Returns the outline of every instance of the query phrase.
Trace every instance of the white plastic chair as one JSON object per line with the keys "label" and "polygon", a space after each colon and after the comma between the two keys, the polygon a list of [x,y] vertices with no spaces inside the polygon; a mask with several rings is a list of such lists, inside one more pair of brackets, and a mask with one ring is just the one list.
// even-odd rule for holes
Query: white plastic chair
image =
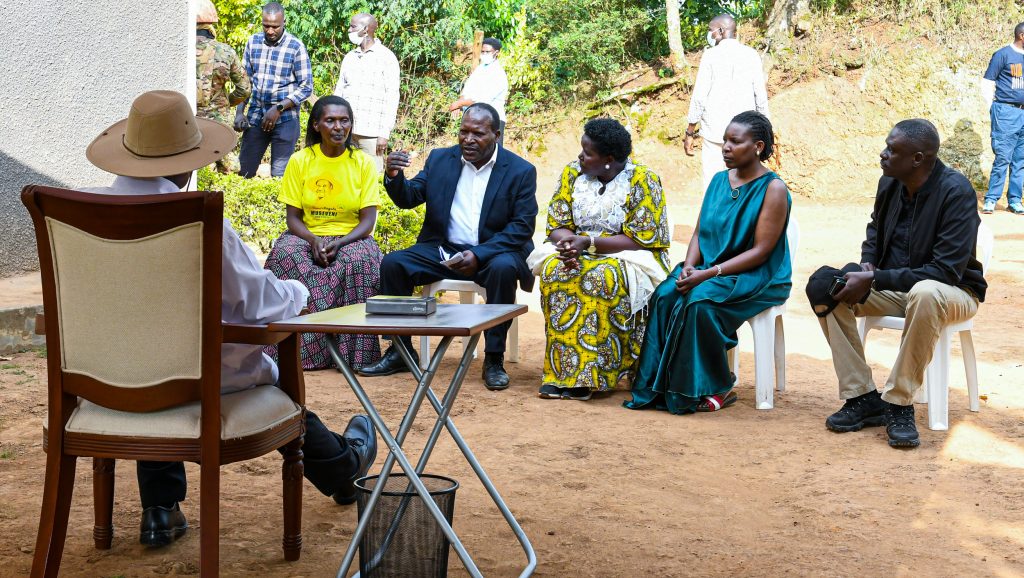
{"label": "white plastic chair", "polygon": [[[948,430],[948,389],[952,339],[954,334],[959,334],[967,381],[970,411],[978,413],[980,405],[975,351],[972,336],[973,318],[944,327],[935,346],[932,359],[925,373],[925,383],[918,391],[915,397],[915,402],[928,404],[928,414],[929,430]],[[858,329],[861,340],[865,345],[868,332],[873,329],[889,329],[903,331],[905,318],[896,316],[869,316],[858,319]],[[987,272],[994,245],[994,234],[986,225],[981,224],[978,231],[977,246],[976,250],[984,271]]]}
{"label": "white plastic chair", "polygon": [[[439,292],[446,291],[458,291],[460,295],[460,303],[465,304],[475,304],[478,294],[482,301],[486,303],[486,289],[470,281],[444,279],[423,287],[421,296],[432,296]],[[513,319],[507,338],[508,350],[508,362],[519,363],[518,317]],[[420,339],[420,367],[426,370],[430,357],[430,344],[429,337],[423,335]],[[467,338],[463,338],[463,348],[467,343]],[[475,350],[472,357],[476,358]],[[479,343],[484,344],[482,338]]]}
{"label": "white plastic chair", "polygon": [[[783,315],[786,311],[786,303],[765,310],[747,321],[751,328],[754,344],[756,408],[760,410],[768,410],[774,407],[774,389],[785,391],[785,342],[783,320]],[[800,237],[799,225],[791,214],[786,233],[790,250],[791,268],[795,273],[795,259]],[[738,345],[728,351],[728,355],[733,374],[739,377],[739,357],[737,353]]]}

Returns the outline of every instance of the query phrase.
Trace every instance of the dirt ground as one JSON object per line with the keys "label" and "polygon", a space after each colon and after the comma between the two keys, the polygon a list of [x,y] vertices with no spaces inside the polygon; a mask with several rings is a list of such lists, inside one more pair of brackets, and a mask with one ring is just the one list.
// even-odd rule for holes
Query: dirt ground
{"label": "dirt ground", "polygon": [[[521,321],[522,362],[507,365],[514,385],[504,393],[483,389],[476,361],[454,412],[455,421],[523,526],[538,553],[537,576],[694,576],[781,575],[1018,576],[1024,574],[1024,422],[1024,377],[1019,346],[1024,316],[1012,299],[1024,292],[1024,219],[1002,211],[983,219],[996,233],[995,254],[987,276],[991,287],[974,331],[983,404],[979,413],[968,412],[964,374],[956,344],[950,382],[950,431],[928,431],[925,405],[917,406],[923,445],[912,452],[888,448],[881,428],[839,435],[824,430],[823,419],[840,405],[826,344],[799,288],[791,298],[787,315],[787,382],[771,411],[754,410],[752,345],[746,327],[741,334],[739,403],[715,415],[679,416],[620,408],[628,393],[618,392],[583,403],[536,398],[544,347],[543,325],[535,295],[520,295],[532,309]],[[280,548],[280,459],[273,455],[222,468],[221,569],[228,576],[334,576],[356,521],[355,507],[341,507],[305,485],[302,560],[285,564]],[[36,352],[24,352],[0,363],[0,576],[26,575],[31,563],[43,478],[41,422],[45,414],[44,359]],[[146,550],[137,543],[138,501],[132,466],[123,463],[117,471],[114,545],[108,552],[92,548],[91,467],[87,460],[80,464],[62,575],[92,577],[175,575],[197,573],[199,526],[196,493],[182,505],[193,526],[183,539],[164,550]],[[454,525],[486,576],[515,576],[526,562],[512,535],[450,440],[443,438],[427,470],[460,480]],[[867,200],[824,205],[797,198],[793,208],[802,230],[796,285],[821,263],[841,264],[855,258],[870,207]],[[308,405],[339,431],[359,405],[335,371],[318,371],[306,375]],[[396,425],[412,391],[406,375],[364,381],[388,423]],[[867,351],[881,382],[894,356],[898,335],[872,334]],[[695,218],[697,196],[674,190],[673,217],[685,231]],[[426,437],[429,411],[423,411],[407,447],[416,448]],[[455,343],[443,366],[441,378],[452,374],[461,345]],[[465,574],[454,552],[450,566],[454,575]],[[190,478],[198,484],[198,469],[189,465]],[[554,172],[542,165],[551,186]]]}
{"label": "dirt ground", "polygon": [[[795,188],[793,214],[801,229],[793,294],[785,317],[787,382],[771,411],[754,410],[752,343],[748,328],[741,329],[739,403],[715,415],[675,416],[653,411],[633,412],[620,407],[629,393],[617,392],[585,402],[537,399],[545,339],[536,293],[519,295],[531,309],[520,321],[521,362],[507,364],[513,387],[501,393],[485,390],[475,361],[452,416],[531,540],[538,554],[537,576],[561,577],[854,575],[873,576],[1024,576],[1024,368],[1021,360],[1024,314],[1016,302],[1024,292],[1024,219],[1001,210],[982,219],[996,234],[987,299],[978,312],[974,334],[982,399],[980,413],[969,412],[959,344],[955,342],[950,379],[950,430],[928,431],[925,405],[917,406],[922,446],[909,452],[888,448],[882,428],[840,435],[826,431],[822,420],[840,406],[829,351],[801,290],[809,273],[822,264],[840,265],[857,258],[878,176],[877,157],[887,128],[844,128],[841,122],[807,123],[806,102],[843,103],[830,114],[873,118],[881,110],[848,89],[855,79],[827,79],[772,96],[773,121],[780,126],[786,155],[781,173],[805,184]],[[280,459],[276,454],[222,468],[221,571],[224,576],[334,576],[357,520],[355,506],[342,507],[305,485],[302,560],[284,563],[280,545]],[[45,414],[45,360],[36,352],[24,352],[0,361],[0,576],[28,575],[34,546],[44,468],[40,426]],[[99,577],[197,574],[199,536],[197,486],[182,506],[192,525],[186,537],[164,550],[147,550],[137,543],[139,504],[132,465],[123,463],[117,470],[114,548],[99,552],[92,547],[91,463],[81,460],[62,567],[64,576]],[[427,470],[459,479],[454,525],[482,571],[489,576],[516,576],[526,562],[520,548],[450,439],[442,438]],[[672,260],[681,260],[700,202],[699,158],[684,157],[680,139],[638,138],[634,157],[652,167],[666,183],[675,230]],[[565,124],[544,129],[544,151],[524,155],[539,168],[538,201],[546,207],[562,166],[578,153],[579,126]],[[307,403],[339,432],[360,405],[335,370],[306,373]],[[396,426],[413,390],[407,374],[363,381],[388,424]],[[880,384],[895,357],[899,336],[890,331],[871,334],[867,352]],[[32,278],[0,284],[0,306],[38,304]],[[643,106],[658,110],[649,123],[682,123],[687,98]],[[415,458],[432,422],[429,410],[422,410],[407,446]],[[436,383],[448,382],[461,346],[453,344]],[[450,566],[453,576],[466,574],[453,551]],[[198,485],[198,468],[189,465],[189,478]],[[383,445],[373,472],[385,459]]]}

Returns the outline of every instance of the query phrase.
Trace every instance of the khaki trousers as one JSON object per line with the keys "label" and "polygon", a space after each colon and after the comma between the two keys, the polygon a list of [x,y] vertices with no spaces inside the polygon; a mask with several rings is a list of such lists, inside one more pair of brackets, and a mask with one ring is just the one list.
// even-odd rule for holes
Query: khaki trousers
{"label": "khaki trousers", "polygon": [[376,150],[377,140],[377,136],[365,136],[352,134],[352,139],[359,148],[374,160],[378,173],[383,172],[383,157],[377,155]]}
{"label": "khaki trousers", "polygon": [[969,319],[977,313],[978,300],[962,289],[931,280],[917,282],[909,292],[871,290],[866,303],[851,306],[841,303],[828,316],[818,319],[832,352],[833,361],[838,379],[840,398],[845,400],[876,390],[870,368],[865,359],[863,344],[859,335],[856,318],[866,316],[894,316],[905,317],[905,326],[898,355],[882,393],[883,400],[898,405],[912,405],[915,393],[924,381],[925,370],[931,361],[936,343],[944,326]]}

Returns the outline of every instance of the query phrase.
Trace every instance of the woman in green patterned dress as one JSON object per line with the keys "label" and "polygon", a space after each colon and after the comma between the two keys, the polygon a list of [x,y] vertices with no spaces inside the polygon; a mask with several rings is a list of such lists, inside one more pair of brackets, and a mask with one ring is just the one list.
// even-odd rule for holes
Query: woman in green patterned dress
{"label": "woman in green patterned dress", "polygon": [[649,321],[632,388],[633,399],[623,404],[629,409],[658,408],[677,414],[717,411],[736,402],[726,351],[736,345],[736,331],[742,323],[764,310],[787,301],[791,287],[791,264],[786,235],[791,203],[789,192],[782,180],[762,164],[774,152],[771,122],[761,114],[750,110],[733,118],[724,135],[723,158],[729,170],[719,172],[710,181],[685,259],[656,290],[651,299]]}
{"label": "woman in green patterned dress", "polygon": [[563,170],[559,186],[548,207],[547,225],[548,241],[537,248],[527,260],[531,268],[540,278],[541,305],[546,321],[546,346],[542,384],[539,391],[540,398],[588,400],[594,391],[606,391],[629,379],[643,339],[647,299],[668,271],[667,250],[670,242],[665,195],[659,177],[644,166],[630,161],[631,137],[624,127],[612,118],[590,120],[584,127],[579,158]]}

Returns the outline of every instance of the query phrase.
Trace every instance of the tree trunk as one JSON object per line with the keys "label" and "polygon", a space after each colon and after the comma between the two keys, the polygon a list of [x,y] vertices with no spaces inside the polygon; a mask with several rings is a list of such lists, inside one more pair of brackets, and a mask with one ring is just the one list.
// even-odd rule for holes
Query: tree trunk
{"label": "tree trunk", "polygon": [[793,35],[799,18],[809,12],[809,0],[774,0],[768,17],[767,28],[767,37],[774,42],[783,41]]}
{"label": "tree trunk", "polygon": [[672,66],[678,71],[682,71],[687,69],[687,63],[685,59],[681,38],[679,4],[679,0],[666,0],[666,11],[668,40],[670,49]]}

